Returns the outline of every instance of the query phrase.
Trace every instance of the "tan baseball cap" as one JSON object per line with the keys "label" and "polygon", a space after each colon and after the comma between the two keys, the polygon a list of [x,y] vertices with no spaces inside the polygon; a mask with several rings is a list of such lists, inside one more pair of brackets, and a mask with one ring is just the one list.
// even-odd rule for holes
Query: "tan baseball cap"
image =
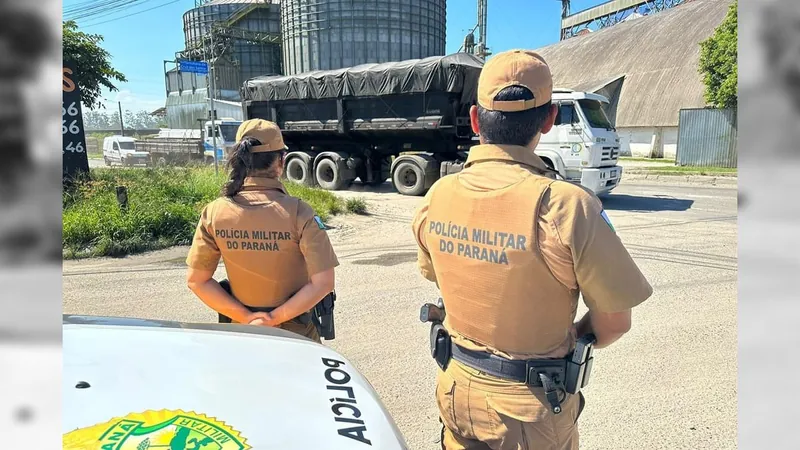
{"label": "tan baseball cap", "polygon": [[[494,55],[483,67],[478,84],[478,102],[481,107],[488,110],[507,112],[517,112],[539,107],[551,101],[552,96],[553,82],[549,67],[542,56],[533,51],[519,50],[511,50]],[[533,94],[534,98],[530,100],[504,101],[495,100],[496,95],[501,91],[510,86],[519,86],[527,88]]]}
{"label": "tan baseball cap", "polygon": [[252,153],[265,152],[270,152],[286,150],[287,148],[283,140],[280,128],[273,122],[261,119],[251,119],[244,122],[239,126],[236,137],[237,143],[246,137],[254,138],[259,141],[262,145],[252,147]]}

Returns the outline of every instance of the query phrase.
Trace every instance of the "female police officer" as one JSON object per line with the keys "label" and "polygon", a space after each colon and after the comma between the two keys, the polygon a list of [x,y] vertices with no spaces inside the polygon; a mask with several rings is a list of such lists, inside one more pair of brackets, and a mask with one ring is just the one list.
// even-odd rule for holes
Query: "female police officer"
{"label": "female police officer", "polygon": [[[209,204],[203,209],[186,262],[189,267],[187,278],[188,286],[206,305],[235,322],[254,325],[277,326],[303,335],[319,342],[320,338],[313,322],[298,320],[334,288],[334,269],[339,263],[320,219],[308,204],[288,194],[279,179],[283,171],[283,158],[286,150],[279,127],[270,121],[255,119],[242,122],[237,134],[237,144],[229,158],[230,178],[224,187],[222,196]],[[230,284],[232,296],[212,277],[222,257]],[[268,312],[253,312],[252,307],[264,310],[275,308]]]}

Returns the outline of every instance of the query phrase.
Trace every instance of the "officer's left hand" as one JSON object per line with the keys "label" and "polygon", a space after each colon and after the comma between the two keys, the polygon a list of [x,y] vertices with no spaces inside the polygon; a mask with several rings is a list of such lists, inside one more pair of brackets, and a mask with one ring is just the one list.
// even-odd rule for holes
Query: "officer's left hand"
{"label": "officer's left hand", "polygon": [[259,313],[254,313],[250,315],[248,322],[249,325],[271,326],[275,326],[270,324],[273,320],[270,313],[262,312],[257,312]]}

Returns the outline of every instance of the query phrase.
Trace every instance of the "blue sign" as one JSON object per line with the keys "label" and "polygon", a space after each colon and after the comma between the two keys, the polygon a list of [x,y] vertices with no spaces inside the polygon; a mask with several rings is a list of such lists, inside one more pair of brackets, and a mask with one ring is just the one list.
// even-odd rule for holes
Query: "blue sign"
{"label": "blue sign", "polygon": [[208,74],[208,63],[201,61],[179,61],[179,70],[182,72],[186,72],[202,74]]}

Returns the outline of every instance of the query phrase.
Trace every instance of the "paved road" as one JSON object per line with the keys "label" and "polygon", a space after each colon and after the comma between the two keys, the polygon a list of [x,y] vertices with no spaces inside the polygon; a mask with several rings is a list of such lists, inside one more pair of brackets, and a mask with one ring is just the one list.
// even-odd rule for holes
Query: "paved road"
{"label": "paved road", "polygon": [[[612,348],[598,351],[591,384],[586,391],[587,405],[580,422],[583,449],[617,449],[736,448],[736,380],[737,190],[656,184],[624,184],[605,202],[608,213],[627,247],[655,288],[655,296],[635,311],[633,330]],[[342,263],[337,275],[337,339],[329,344],[352,360],[374,385],[414,450],[438,449],[439,425],[433,395],[436,366],[428,354],[427,327],[418,322],[419,305],[438,296],[435,286],[421,278],[415,267],[415,246],[408,224],[419,199],[397,195],[387,185],[377,191],[344,191],[341,195],[367,198],[371,215],[335,220],[330,234]],[[104,314],[190,321],[213,321],[216,317],[185,288],[182,262],[187,248],[177,248],[142,256],[64,263],[63,302],[66,313]]]}

